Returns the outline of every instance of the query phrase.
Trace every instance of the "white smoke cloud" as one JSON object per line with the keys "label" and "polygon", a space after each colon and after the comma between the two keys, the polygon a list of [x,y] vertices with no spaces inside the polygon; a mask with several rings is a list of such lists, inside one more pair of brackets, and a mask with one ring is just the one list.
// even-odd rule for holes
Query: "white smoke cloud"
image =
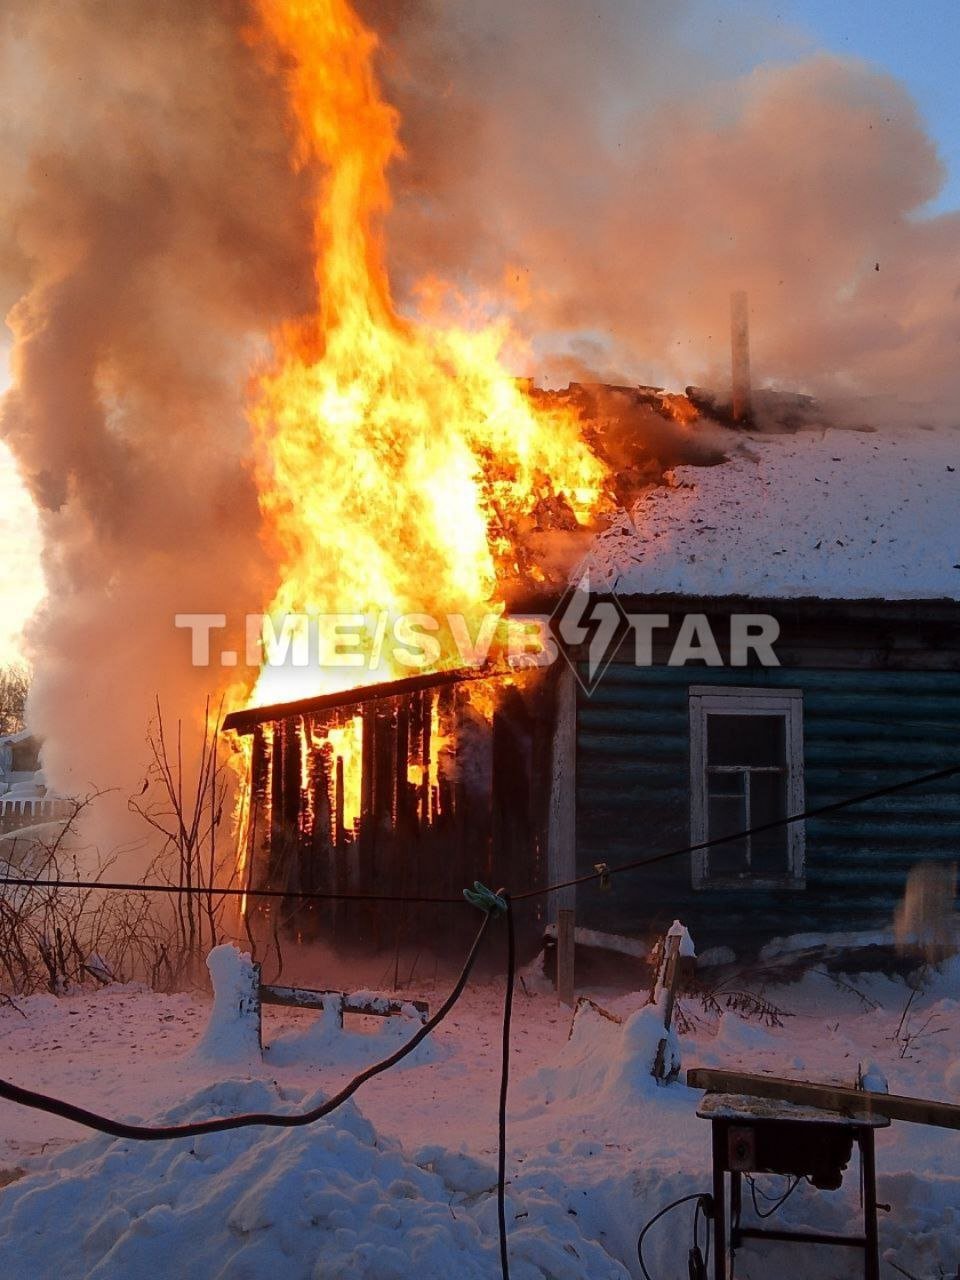
{"label": "white smoke cloud", "polygon": [[31,0],[6,5],[1,23],[0,156],[6,173],[0,211],[0,296],[9,310],[14,384],[2,403],[2,430],[40,514],[48,598],[28,633],[36,674],[30,702],[30,723],[45,739],[45,767],[54,786],[82,792],[90,785],[134,788],[143,774],[147,722],[158,694],[169,718],[196,721],[208,692],[216,697],[227,672],[191,668],[189,637],[172,622],[177,612],[222,612],[235,620],[270,596],[270,564],[260,545],[256,496],[246,463],[245,381],[270,325],[310,304],[310,217],[305,189],[290,171],[283,95],[240,33],[248,11],[240,4],[197,6],[189,0],[55,3]]}
{"label": "white smoke cloud", "polygon": [[[908,93],[894,78],[857,61],[810,53],[797,34],[693,0],[661,5],[619,0],[600,7],[585,0],[490,0],[482,6],[451,0],[443,5],[410,4],[385,32],[384,64],[404,113],[408,159],[401,169],[392,243],[398,280],[406,282],[429,270],[490,288],[513,280],[526,305],[521,322],[536,339],[540,372],[606,375],[653,381],[723,381],[728,367],[728,301],[731,290],[744,287],[750,296],[756,379],[836,396],[866,395],[899,402],[901,416],[955,420],[960,380],[960,214],[923,215],[944,181],[940,162]],[[897,413],[889,402],[876,413]]]}

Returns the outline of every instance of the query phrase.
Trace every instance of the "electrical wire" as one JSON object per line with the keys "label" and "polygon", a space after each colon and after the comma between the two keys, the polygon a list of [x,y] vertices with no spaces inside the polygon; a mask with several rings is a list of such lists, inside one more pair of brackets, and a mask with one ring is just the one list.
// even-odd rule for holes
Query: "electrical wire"
{"label": "electrical wire", "polygon": [[[745,1176],[751,1191],[751,1197],[754,1210],[758,1218],[763,1219],[769,1218],[775,1214],[796,1190],[803,1180],[801,1176],[794,1177],[783,1194],[777,1197],[767,1195],[756,1185],[756,1179],[749,1174]],[[758,1194],[772,1206],[766,1210],[761,1210],[758,1203]]]}
{"label": "electrical wire", "polygon": [[[826,816],[863,803],[943,780],[960,774],[959,764],[861,793],[741,830],[618,864],[605,864],[599,869],[567,880],[511,894],[514,903],[542,897],[557,891],[640,869],[691,853],[705,850],[801,822]],[[75,889],[231,897],[254,899],[295,899],[302,902],[319,901],[373,902],[416,905],[463,905],[463,897],[428,895],[406,896],[360,893],[305,892],[234,887],[194,886],[5,876],[0,878],[0,887]]]}
{"label": "electrical wire", "polygon": [[713,1206],[713,1200],[711,1194],[699,1192],[687,1195],[678,1199],[663,1207],[644,1227],[641,1231],[637,1241],[637,1247],[638,1259],[644,1280],[653,1280],[646,1267],[643,1252],[643,1241],[653,1226],[668,1213],[674,1209],[692,1201],[697,1201],[697,1207],[694,1217],[694,1247],[697,1247],[697,1226],[699,1214],[702,1210],[708,1222],[708,1232],[707,1245],[709,1251],[709,1220]]}
{"label": "electrical wire", "polygon": [[369,893],[339,893],[333,892],[243,888],[234,886],[185,885],[91,880],[68,880],[61,878],[36,878],[7,876],[0,878],[0,886],[116,891],[192,896],[274,899],[333,902],[346,901],[420,905],[463,905],[463,897],[422,895],[414,896],[403,896]]}
{"label": "electrical wire", "polygon": [[279,1128],[294,1128],[307,1126],[330,1114],[346,1102],[365,1082],[391,1068],[406,1057],[445,1019],[464,991],[492,917],[492,913],[486,913],[453,989],[435,1014],[397,1051],[362,1071],[334,1096],[318,1106],[300,1113],[249,1113],[176,1125],[148,1126],[121,1122],[59,1099],[0,1080],[0,1098],[70,1120],[113,1137],[144,1141],[170,1140],[255,1126]]}
{"label": "electrical wire", "polygon": [[507,1239],[505,1195],[506,1185],[506,1116],[509,1075],[510,1036],[516,964],[516,941],[512,905],[509,894],[500,889],[499,893],[506,903],[507,945],[507,965],[506,986],[503,1009],[501,1074],[498,1116],[498,1191],[497,1195],[498,1223],[502,1280],[510,1280]]}
{"label": "electrical wire", "polygon": [[[698,1236],[698,1224],[701,1211],[704,1212],[706,1227],[706,1244],[704,1256],[704,1270],[709,1266],[711,1240],[710,1229],[710,1220],[703,1203],[709,1198],[702,1195],[695,1208],[693,1233],[694,1235],[694,1245],[697,1246]],[[709,1200],[712,1207],[712,1196]]]}
{"label": "electrical wire", "polygon": [[647,857],[613,865],[603,865],[602,868],[541,889],[534,889],[514,895],[514,901],[524,900],[659,863],[688,853],[702,851],[716,846],[785,827],[795,823],[825,816],[868,801],[899,793],[908,789],[942,780],[960,774],[960,763],[943,769],[812,808],[786,817],[772,820],[735,833],[719,836]]}

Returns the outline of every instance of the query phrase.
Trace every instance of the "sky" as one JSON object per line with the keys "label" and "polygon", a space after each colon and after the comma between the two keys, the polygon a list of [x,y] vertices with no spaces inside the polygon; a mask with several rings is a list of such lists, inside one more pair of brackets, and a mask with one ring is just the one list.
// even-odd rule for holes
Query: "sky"
{"label": "sky", "polygon": [[[747,0],[714,0],[716,20],[690,35],[692,40],[708,43],[717,38],[726,13],[741,15],[747,6],[783,50],[795,51],[797,58],[818,49],[864,60],[902,79],[912,95],[939,150],[946,176],[943,190],[926,211],[933,213],[960,207],[960,85],[956,74],[960,47],[960,0]],[[42,581],[39,564],[40,539],[35,513],[18,479],[9,451],[0,443],[0,667],[22,656],[21,629],[42,596]],[[0,392],[7,384],[5,353],[0,345]]]}

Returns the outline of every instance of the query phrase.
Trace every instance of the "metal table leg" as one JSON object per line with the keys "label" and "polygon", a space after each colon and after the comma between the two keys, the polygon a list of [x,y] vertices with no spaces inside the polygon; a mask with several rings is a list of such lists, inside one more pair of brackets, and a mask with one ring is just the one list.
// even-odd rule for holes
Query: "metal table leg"
{"label": "metal table leg", "polygon": [[858,1132],[863,1180],[865,1248],[865,1266],[864,1270],[865,1280],[879,1280],[880,1275],[876,1192],[875,1142],[873,1128],[863,1127]]}
{"label": "metal table leg", "polygon": [[730,1239],[731,1261],[733,1253],[740,1245],[739,1231],[742,1213],[742,1172],[730,1172],[730,1224],[729,1231]]}
{"label": "metal table leg", "polygon": [[724,1173],[726,1158],[726,1126],[714,1120],[711,1126],[713,1154],[714,1250],[714,1280],[727,1280],[725,1215],[726,1216]]}

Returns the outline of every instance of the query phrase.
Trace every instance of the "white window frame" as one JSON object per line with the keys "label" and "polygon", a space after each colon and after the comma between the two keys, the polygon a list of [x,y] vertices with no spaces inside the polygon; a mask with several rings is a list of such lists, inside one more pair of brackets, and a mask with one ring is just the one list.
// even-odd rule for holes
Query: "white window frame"
{"label": "white window frame", "polygon": [[[801,813],[804,809],[803,690],[705,685],[689,687],[691,843],[696,844],[707,839],[707,716],[711,714],[770,714],[784,717],[787,778],[787,814]],[[781,876],[726,877],[710,876],[710,849],[694,851],[691,855],[692,884],[695,889],[726,887],[749,888],[778,887],[803,888],[805,883],[805,823],[796,821],[787,827],[788,870]]]}

